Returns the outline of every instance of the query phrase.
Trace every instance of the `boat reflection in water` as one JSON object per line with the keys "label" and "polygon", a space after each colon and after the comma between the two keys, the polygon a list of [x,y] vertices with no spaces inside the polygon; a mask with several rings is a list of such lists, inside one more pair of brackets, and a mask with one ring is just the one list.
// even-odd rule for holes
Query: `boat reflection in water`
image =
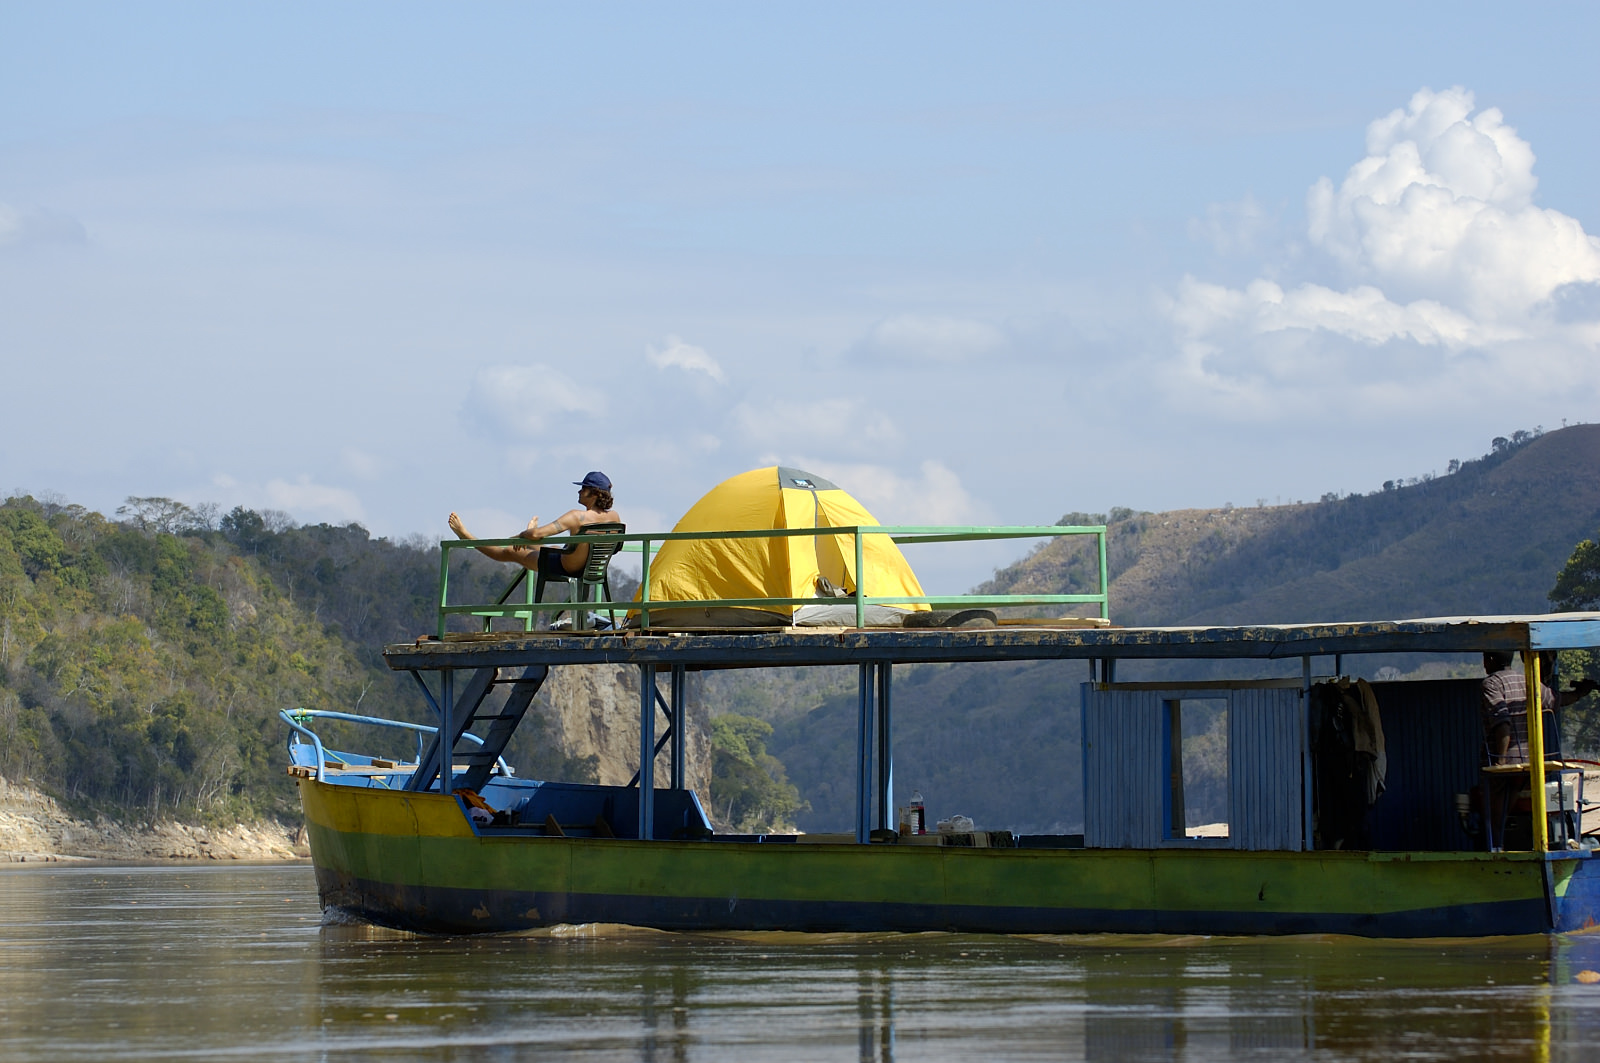
{"label": "boat reflection in water", "polygon": [[461,937],[421,936],[366,926],[319,925],[313,877],[305,867],[26,868],[0,871],[0,1017],[7,1063],[83,1058],[213,1058],[248,1054],[252,1060],[328,1060],[380,1054],[385,1060],[541,1058],[757,1063],[764,1060],[1020,1058],[1154,1060],[1329,1058],[1589,1058],[1600,1033],[1600,986],[1578,980],[1583,971],[1600,971],[1600,939],[1582,934],[1442,941],[1388,941],[1347,937],[1220,938],[1099,936],[676,934],[621,927],[562,927],[526,934]]}
{"label": "boat reflection in water", "polygon": [[1600,1031],[1600,989],[1576,980],[1579,971],[1600,970],[1600,941],[1581,936],[1390,942],[1354,938],[1014,937],[955,935],[664,934],[625,927],[559,928],[552,933],[458,940],[354,927],[325,930],[318,978],[326,1030],[358,1028],[374,996],[394,994],[395,971],[408,969],[401,1039],[419,1049],[430,1044],[496,1043],[626,1053],[648,1060],[838,1059],[852,1048],[862,1061],[1009,1055],[1094,1060],[1282,1059],[1324,1053],[1337,1057],[1454,1059],[1501,1052],[1516,1058],[1584,1059]]}

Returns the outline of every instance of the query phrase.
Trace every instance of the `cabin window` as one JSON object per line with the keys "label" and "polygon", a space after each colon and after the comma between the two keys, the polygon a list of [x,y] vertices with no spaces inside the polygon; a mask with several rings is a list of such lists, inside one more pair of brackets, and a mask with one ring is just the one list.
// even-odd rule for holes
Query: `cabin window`
{"label": "cabin window", "polygon": [[1166,832],[1169,839],[1228,838],[1229,750],[1228,700],[1224,698],[1185,698],[1166,701],[1166,758],[1168,770]]}

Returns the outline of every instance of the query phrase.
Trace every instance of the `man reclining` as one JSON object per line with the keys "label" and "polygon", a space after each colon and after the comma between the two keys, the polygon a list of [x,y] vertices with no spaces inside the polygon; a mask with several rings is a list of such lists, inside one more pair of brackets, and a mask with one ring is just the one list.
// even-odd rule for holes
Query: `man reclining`
{"label": "man reclining", "polygon": [[[603,472],[591,471],[580,481],[574,482],[580,489],[578,495],[579,507],[568,511],[547,525],[540,525],[538,516],[534,516],[516,537],[537,542],[557,533],[580,534],[585,525],[622,522],[622,517],[615,511],[611,480]],[[482,546],[475,548],[494,560],[519,564],[549,579],[567,579],[581,573],[588,558],[589,544],[579,543],[561,547],[510,547]],[[469,540],[475,538],[466,528],[457,514],[453,511],[448,518],[449,527],[459,538]]]}

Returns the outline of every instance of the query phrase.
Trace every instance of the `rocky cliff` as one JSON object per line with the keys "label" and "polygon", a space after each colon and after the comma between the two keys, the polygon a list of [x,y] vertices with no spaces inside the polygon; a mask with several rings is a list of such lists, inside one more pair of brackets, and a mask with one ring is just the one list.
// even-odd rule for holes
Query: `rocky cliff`
{"label": "rocky cliff", "polygon": [[212,860],[289,860],[309,856],[300,828],[268,820],[215,828],[165,821],[148,824],[120,824],[99,816],[93,821],[72,816],[52,798],[25,784],[12,784],[0,776],[0,863],[94,859],[129,861],[169,859]]}
{"label": "rocky cliff", "polygon": [[[541,694],[541,710],[547,721],[545,734],[569,759],[595,758],[598,782],[609,785],[626,785],[638,769],[640,687],[638,668],[616,664],[555,667]],[[686,768],[689,786],[698,793],[703,807],[710,808],[711,751],[709,713],[697,710],[697,677],[690,677],[688,693]],[[665,785],[671,765],[665,748],[656,761],[656,785]],[[658,712],[656,725],[658,741],[664,730],[667,719]],[[666,681],[659,680],[665,697]]]}

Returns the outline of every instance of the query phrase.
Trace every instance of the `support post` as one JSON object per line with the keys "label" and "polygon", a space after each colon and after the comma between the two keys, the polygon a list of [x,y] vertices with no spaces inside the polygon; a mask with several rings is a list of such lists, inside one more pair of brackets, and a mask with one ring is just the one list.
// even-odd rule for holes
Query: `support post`
{"label": "support post", "polygon": [[525,597],[525,604],[529,607],[524,619],[524,632],[532,632],[536,628],[537,615],[531,607],[535,602],[537,579],[525,569],[523,573],[522,581]]}
{"label": "support post", "polygon": [[1101,597],[1099,608],[1101,619],[1109,620],[1108,576],[1107,557],[1106,532],[1102,529],[1097,535],[1099,560],[1100,580],[1099,593]]}
{"label": "support post", "polygon": [[1526,686],[1526,703],[1529,745],[1530,794],[1532,801],[1532,835],[1534,851],[1542,853],[1549,849],[1547,810],[1545,784],[1542,687],[1538,655],[1531,650],[1523,649]]}
{"label": "support post", "polygon": [[686,699],[685,695],[686,679],[686,668],[682,663],[671,665],[670,694],[672,738],[671,755],[671,787],[675,790],[686,789]]}
{"label": "support post", "polygon": [[864,562],[864,542],[861,529],[858,525],[854,530],[855,577],[856,585],[854,600],[856,629],[864,628],[864,604],[863,600],[865,579],[863,570]]}
{"label": "support post", "polygon": [[447,623],[447,615],[443,610],[448,604],[448,585],[450,550],[447,546],[441,545],[440,554],[440,588],[437,633],[438,640],[442,641],[446,633]]}
{"label": "support post", "polygon": [[865,845],[870,842],[872,797],[872,758],[874,675],[874,663],[866,661],[859,666],[859,689],[856,800],[856,842]]}
{"label": "support post", "polygon": [[639,838],[644,841],[653,838],[653,804],[655,747],[654,728],[656,709],[656,664],[642,664],[640,668],[641,701],[640,706],[640,756],[639,779]]}
{"label": "support post", "polygon": [[647,539],[641,542],[641,579],[639,596],[640,608],[639,624],[641,630],[649,630],[650,577],[651,561],[650,550],[651,542]]}
{"label": "support post", "polygon": [[441,671],[440,723],[438,748],[440,756],[439,791],[444,794],[449,794],[452,788],[454,743],[450,740],[454,733],[454,688],[453,679],[454,669],[446,668]]}
{"label": "support post", "polygon": [[877,753],[878,757],[877,776],[877,828],[881,830],[893,829],[896,825],[891,821],[894,812],[893,795],[892,725],[891,714],[891,661],[880,661],[877,666]]}
{"label": "support post", "polygon": [[1315,771],[1310,739],[1312,729],[1313,713],[1311,694],[1312,680],[1312,659],[1306,655],[1303,659],[1302,680],[1302,724],[1300,740],[1301,750],[1302,851],[1312,851],[1315,847]]}

